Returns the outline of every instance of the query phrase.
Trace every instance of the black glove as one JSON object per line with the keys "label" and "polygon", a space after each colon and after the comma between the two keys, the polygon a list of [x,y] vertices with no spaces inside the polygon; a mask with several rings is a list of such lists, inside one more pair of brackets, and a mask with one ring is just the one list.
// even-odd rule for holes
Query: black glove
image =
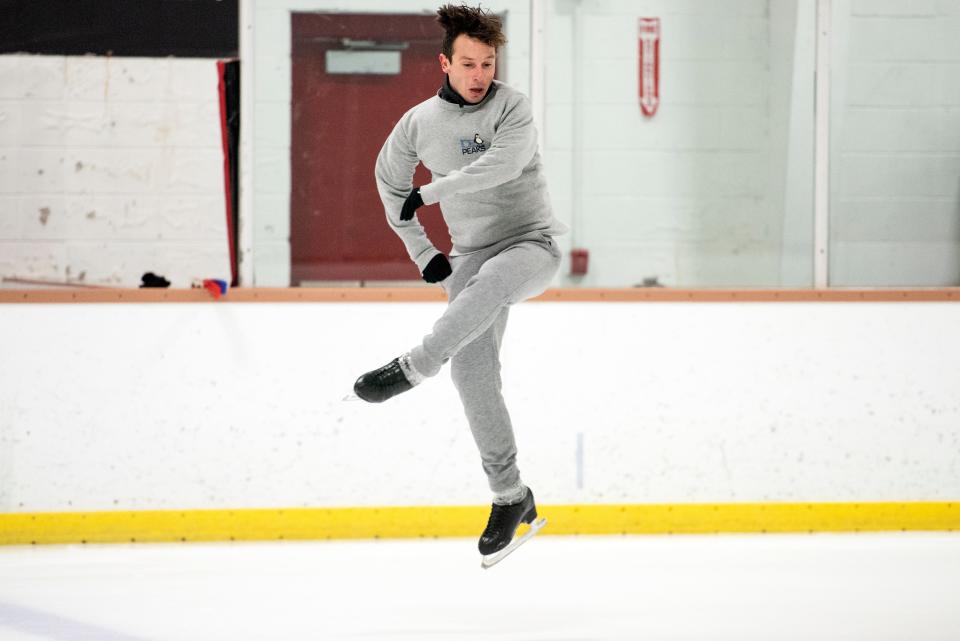
{"label": "black glove", "polygon": [[452,271],[449,261],[444,254],[439,254],[432,258],[423,271],[422,276],[425,281],[429,283],[437,283],[444,280],[451,275]]}
{"label": "black glove", "polygon": [[414,216],[416,209],[420,207],[424,204],[418,188],[414,188],[410,193],[403,204],[400,216],[400,221],[410,221]]}

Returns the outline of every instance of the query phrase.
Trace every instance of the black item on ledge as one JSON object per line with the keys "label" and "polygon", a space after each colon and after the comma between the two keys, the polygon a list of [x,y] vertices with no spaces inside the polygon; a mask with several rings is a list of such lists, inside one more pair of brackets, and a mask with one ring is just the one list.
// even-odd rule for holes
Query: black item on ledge
{"label": "black item on ledge", "polygon": [[162,276],[157,275],[152,272],[148,272],[143,274],[140,288],[166,288],[172,283]]}

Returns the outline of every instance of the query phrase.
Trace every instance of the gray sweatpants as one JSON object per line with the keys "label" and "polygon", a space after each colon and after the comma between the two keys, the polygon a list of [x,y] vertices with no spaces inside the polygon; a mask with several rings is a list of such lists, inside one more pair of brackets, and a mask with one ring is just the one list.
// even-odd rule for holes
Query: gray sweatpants
{"label": "gray sweatpants", "polygon": [[451,258],[453,273],[443,283],[450,303],[431,331],[410,353],[411,364],[422,376],[436,375],[447,360],[451,360],[451,375],[459,394],[491,488],[496,493],[515,487],[520,481],[516,460],[517,451],[511,421],[501,393],[499,352],[507,321],[509,306],[542,293],[550,283],[560,264],[561,254],[554,240],[538,231],[509,239],[483,250]]}

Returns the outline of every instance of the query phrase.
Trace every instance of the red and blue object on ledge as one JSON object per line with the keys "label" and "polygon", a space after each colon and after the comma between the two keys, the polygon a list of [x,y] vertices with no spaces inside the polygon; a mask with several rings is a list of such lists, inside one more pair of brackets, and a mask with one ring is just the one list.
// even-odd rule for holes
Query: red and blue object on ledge
{"label": "red and blue object on ledge", "polygon": [[203,279],[203,287],[210,291],[216,300],[227,293],[228,286],[225,280],[217,279]]}
{"label": "red and blue object on ledge", "polygon": [[227,293],[228,285],[226,281],[221,279],[195,279],[192,284],[192,288],[203,288],[209,291],[213,298],[218,299]]}

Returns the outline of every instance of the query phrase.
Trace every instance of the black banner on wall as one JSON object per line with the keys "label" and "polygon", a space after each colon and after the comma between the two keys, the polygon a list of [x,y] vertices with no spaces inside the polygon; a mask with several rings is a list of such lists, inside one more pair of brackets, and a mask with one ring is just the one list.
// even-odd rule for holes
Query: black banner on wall
{"label": "black banner on wall", "polygon": [[163,57],[167,56],[226,58],[238,56],[238,0],[0,0],[0,53],[26,53],[56,55],[79,55],[90,54],[145,57]]}

